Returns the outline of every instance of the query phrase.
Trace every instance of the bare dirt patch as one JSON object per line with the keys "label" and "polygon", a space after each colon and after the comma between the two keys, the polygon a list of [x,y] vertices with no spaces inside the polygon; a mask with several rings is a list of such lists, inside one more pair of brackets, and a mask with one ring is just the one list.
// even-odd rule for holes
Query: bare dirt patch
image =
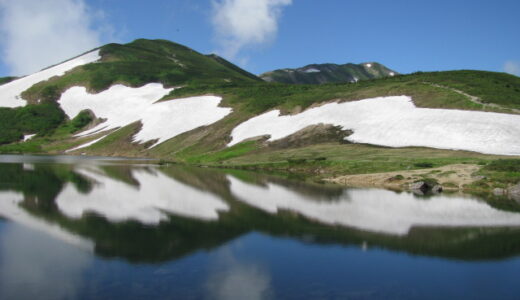
{"label": "bare dirt patch", "polygon": [[406,189],[410,183],[426,178],[431,178],[435,179],[442,185],[444,189],[461,189],[466,185],[468,185],[480,179],[474,175],[481,167],[473,164],[453,164],[435,168],[412,170],[406,170],[391,172],[353,175],[347,175],[325,179],[327,181],[348,186],[363,187],[380,187],[396,189]]}

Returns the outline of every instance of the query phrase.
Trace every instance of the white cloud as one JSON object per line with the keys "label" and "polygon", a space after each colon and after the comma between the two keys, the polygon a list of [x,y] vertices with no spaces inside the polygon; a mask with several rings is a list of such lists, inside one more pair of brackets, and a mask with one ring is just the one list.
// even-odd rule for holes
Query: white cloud
{"label": "white cloud", "polygon": [[520,62],[514,61],[507,61],[504,65],[504,67],[503,68],[506,73],[509,73],[515,75],[520,76]]}
{"label": "white cloud", "polygon": [[102,13],[90,10],[83,0],[0,0],[0,9],[1,15],[0,26],[2,35],[0,45],[3,51],[2,56],[3,61],[8,65],[13,75],[22,75],[31,73],[73,57],[101,45],[102,32],[108,28],[102,23],[98,29],[93,28],[93,23],[103,17]]}
{"label": "white cloud", "polygon": [[[212,21],[215,28],[215,36],[220,48],[218,52],[223,56],[230,59],[235,59],[241,50],[245,47],[262,45],[271,42],[276,35],[278,28],[278,20],[281,14],[283,7],[291,4],[293,0],[213,0],[213,17]],[[244,58],[239,59],[244,61]]]}

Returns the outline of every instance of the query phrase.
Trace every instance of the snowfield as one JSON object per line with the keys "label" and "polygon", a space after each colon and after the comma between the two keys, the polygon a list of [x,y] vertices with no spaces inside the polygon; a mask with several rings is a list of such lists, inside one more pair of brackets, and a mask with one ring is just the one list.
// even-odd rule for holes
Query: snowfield
{"label": "snowfield", "polygon": [[62,108],[69,117],[73,118],[82,110],[89,109],[99,118],[107,119],[106,121],[93,128],[79,134],[77,136],[86,136],[97,132],[125,126],[140,120],[143,128],[134,136],[134,140],[141,143],[157,139],[156,143],[152,147],[178,135],[201,126],[209,125],[223,118],[232,112],[232,108],[218,107],[222,98],[214,96],[200,96],[156,102],[171,91],[171,88],[164,88],[162,84],[151,83],[138,88],[134,88],[121,85],[114,85],[107,90],[96,94],[89,94],[84,87],[73,87],[64,92],[59,101]]}
{"label": "snowfield", "polygon": [[265,186],[261,186],[245,183],[231,176],[227,176],[231,184],[231,191],[239,200],[272,214],[276,214],[281,210],[289,210],[311,219],[325,224],[345,226],[375,232],[379,232],[401,236],[408,234],[409,230],[415,226],[441,227],[483,227],[520,226],[520,214],[497,210],[486,203],[461,196],[453,196],[439,195],[427,200],[415,197],[412,193],[396,193],[392,191],[380,189],[348,189],[337,199],[325,201],[304,196],[281,185],[269,183]]}
{"label": "snowfield", "polygon": [[55,76],[61,76],[66,72],[78,66],[94,62],[100,59],[99,50],[96,50],[83,55],[60,64],[41,71],[21,78],[10,82],[0,86],[0,107],[18,107],[26,105],[26,101],[20,98],[21,93],[28,89],[35,84],[49,79]]}
{"label": "snowfield", "polygon": [[465,150],[498,155],[520,155],[520,115],[457,110],[417,108],[409,96],[394,96],[392,97],[380,97],[351,102],[331,103],[309,109],[299,114],[281,116],[279,110],[274,110],[252,118],[234,128],[231,134],[232,140],[227,146],[234,145],[246,139],[264,135],[270,135],[269,141],[277,140],[288,136],[308,126],[321,123],[334,125],[353,130],[353,134],[346,139],[352,142],[372,144],[393,147],[420,146],[444,149]]}
{"label": "snowfield", "polygon": [[205,220],[218,220],[218,212],[229,211],[229,206],[215,195],[194,188],[174,180],[160,172],[150,169],[131,170],[132,176],[140,185],[135,186],[106,176],[100,168],[86,168],[76,171],[96,183],[93,189],[88,195],[77,190],[73,184],[68,184],[57,197],[56,203],[60,211],[69,217],[79,219],[87,212],[95,212],[114,222],[133,220],[146,224],[155,225],[164,220],[168,220],[168,214],[178,215]]}

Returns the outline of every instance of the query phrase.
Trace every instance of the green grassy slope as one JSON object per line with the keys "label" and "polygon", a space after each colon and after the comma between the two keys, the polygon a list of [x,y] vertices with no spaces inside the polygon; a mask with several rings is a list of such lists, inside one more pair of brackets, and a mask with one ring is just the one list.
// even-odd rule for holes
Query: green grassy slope
{"label": "green grassy slope", "polygon": [[150,40],[140,39],[128,44],[109,44],[100,48],[101,62],[81,66],[62,76],[50,79],[49,81],[38,83],[22,94],[23,98],[29,101],[34,101],[41,98],[52,99],[58,98],[61,93],[69,87],[77,85],[85,86],[92,92],[98,92],[106,89],[117,82],[136,87],[152,82],[159,82],[169,87],[197,83],[253,82],[262,80],[242,70],[230,63],[226,63],[204,55],[184,46],[165,40]]}

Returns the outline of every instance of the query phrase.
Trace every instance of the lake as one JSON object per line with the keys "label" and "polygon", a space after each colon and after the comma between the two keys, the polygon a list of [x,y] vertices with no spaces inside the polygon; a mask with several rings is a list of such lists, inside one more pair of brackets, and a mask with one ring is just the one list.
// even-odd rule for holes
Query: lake
{"label": "lake", "polygon": [[275,176],[235,170],[218,170],[177,165],[161,166],[142,160],[61,156],[28,156],[4,155],[0,158],[0,299],[455,299],[520,299],[520,213],[493,206],[475,196],[452,194],[422,196],[411,193],[376,189],[360,189],[305,182],[285,176]]}

